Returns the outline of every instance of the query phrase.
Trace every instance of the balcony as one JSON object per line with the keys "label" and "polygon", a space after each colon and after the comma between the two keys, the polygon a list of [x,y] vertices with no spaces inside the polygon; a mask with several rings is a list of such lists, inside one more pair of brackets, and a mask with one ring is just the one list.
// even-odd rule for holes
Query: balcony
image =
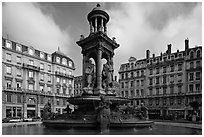
{"label": "balcony", "polygon": [[72,79],[75,77],[72,75],[66,74],[61,72],[55,71],[55,75],[58,76],[64,77]]}
{"label": "balcony", "polygon": [[23,64],[23,68],[32,70],[36,71],[40,71],[40,67],[34,66],[35,65],[31,65],[24,63]]}

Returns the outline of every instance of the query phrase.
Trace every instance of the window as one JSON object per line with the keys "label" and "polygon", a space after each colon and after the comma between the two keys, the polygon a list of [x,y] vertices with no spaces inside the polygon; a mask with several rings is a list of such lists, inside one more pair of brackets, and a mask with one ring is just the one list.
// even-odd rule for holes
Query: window
{"label": "window", "polygon": [[166,95],[166,93],[167,87],[163,87],[163,94]]}
{"label": "window", "polygon": [[41,73],[40,76],[40,80],[43,81],[44,81],[44,74]]}
{"label": "window", "polygon": [[44,64],[42,63],[40,63],[40,70],[44,70]]}
{"label": "window", "polygon": [[125,82],[125,88],[128,88],[128,82]]}
{"label": "window", "polygon": [[194,52],[192,50],[190,53],[190,59],[193,59],[194,57]]}
{"label": "window", "polygon": [[44,92],[42,91],[44,91],[44,86],[40,85],[40,91]]}
{"label": "window", "polygon": [[190,62],[190,69],[193,69],[194,67],[194,62]]}
{"label": "window", "polygon": [[7,48],[11,48],[11,42],[10,41],[6,41],[6,46]]}
{"label": "window", "polygon": [[11,75],[12,71],[12,68],[10,66],[6,66],[6,73],[10,75]]}
{"label": "window", "polygon": [[170,83],[174,83],[174,75],[171,75],[170,78]]}
{"label": "window", "polygon": [[16,49],[17,51],[21,51],[21,45],[20,44],[16,44]]}
{"label": "window", "polygon": [[171,68],[171,72],[174,72],[174,65],[171,65],[170,68]]}
{"label": "window", "polygon": [[67,61],[64,57],[62,60],[62,64],[65,65],[67,65]]}
{"label": "window", "polygon": [[156,68],[156,74],[159,74],[159,68]]}
{"label": "window", "polygon": [[17,96],[17,103],[22,103],[22,97],[19,93]]}
{"label": "window", "polygon": [[159,77],[156,77],[156,84],[159,84]]}
{"label": "window", "polygon": [[171,55],[171,60],[174,60],[174,55]]}
{"label": "window", "polygon": [[189,92],[191,92],[192,94],[194,86],[193,85],[189,85]]}
{"label": "window", "polygon": [[48,75],[48,82],[51,82],[51,75]]}
{"label": "window", "polygon": [[193,81],[194,79],[194,73],[189,73],[189,81]]}
{"label": "window", "polygon": [[42,52],[40,52],[40,58],[44,58],[44,53]]}
{"label": "window", "polygon": [[179,98],[177,100],[179,106],[181,103],[181,98]]}
{"label": "window", "polygon": [[167,100],[165,99],[163,99],[163,105],[166,105]]}
{"label": "window", "polygon": [[134,93],[131,89],[130,94],[131,92],[131,97],[134,97]]}
{"label": "window", "polygon": [[182,71],[182,64],[178,64],[178,71]]}
{"label": "window", "polygon": [[137,80],[137,86],[139,86],[139,80]]}
{"label": "window", "polygon": [[150,75],[154,74],[153,73],[153,69],[150,69]]}
{"label": "window", "polygon": [[153,103],[152,99],[149,99],[149,104],[151,107]]}
{"label": "window", "polygon": [[144,80],[141,80],[141,86],[144,86]]}
{"label": "window", "polygon": [[6,60],[9,62],[11,62],[11,54],[7,53],[6,56]]}
{"label": "window", "polygon": [[182,86],[178,86],[178,93],[182,93]]}
{"label": "window", "polygon": [[51,87],[47,87],[48,92],[51,93]]}
{"label": "window", "polygon": [[66,84],[66,79],[63,79],[63,84]]}
{"label": "window", "polygon": [[141,95],[143,98],[144,94],[144,89],[141,89]]}
{"label": "window", "polygon": [[72,67],[72,61],[69,61],[69,67]]}
{"label": "window", "polygon": [[17,64],[21,64],[21,57],[17,56]]}
{"label": "window", "polygon": [[153,85],[153,79],[151,78],[149,78],[149,85]]}
{"label": "window", "polygon": [[121,88],[124,88],[124,82],[121,83]]}
{"label": "window", "polygon": [[61,82],[60,81],[59,77],[56,78],[57,83]]}
{"label": "window", "polygon": [[21,90],[22,83],[20,82],[16,82],[16,84],[17,90]]}
{"label": "window", "polygon": [[153,93],[153,89],[151,89],[153,88],[149,89],[149,95],[152,95]]}
{"label": "window", "polygon": [[199,92],[200,90],[200,84],[196,84],[196,91]]}
{"label": "window", "polygon": [[163,67],[163,73],[166,73],[166,67]]}
{"label": "window", "polygon": [[32,84],[28,84],[28,89],[30,90],[34,90],[34,85]]}
{"label": "window", "polygon": [[66,95],[66,88],[63,88],[63,94]]}
{"label": "window", "polygon": [[131,73],[131,78],[135,77],[134,76],[134,73],[132,71]]}
{"label": "window", "polygon": [[7,80],[6,83],[6,87],[9,89],[13,88],[12,87],[12,81],[11,80]]}
{"label": "window", "polygon": [[200,72],[196,72],[196,80],[200,80]]}
{"label": "window", "polygon": [[166,84],[167,80],[166,82],[166,76],[163,76],[163,84]]}
{"label": "window", "polygon": [[32,55],[33,55],[33,50],[31,49],[29,49],[29,54]]}
{"label": "window", "polygon": [[40,104],[44,104],[44,97],[42,95],[40,98]]}
{"label": "window", "polygon": [[139,71],[137,71],[137,77],[139,77]]}
{"label": "window", "polygon": [[60,106],[60,100],[58,99],[56,101],[58,106],[59,104]]}
{"label": "window", "polygon": [[133,87],[133,81],[131,81],[130,85],[131,83],[131,87]]}
{"label": "window", "polygon": [[70,80],[68,80],[69,85],[72,85],[72,81]]}
{"label": "window", "polygon": [[7,93],[6,100],[7,102],[11,102],[11,98],[12,94],[11,93]]}
{"label": "window", "polygon": [[34,61],[33,60],[29,60],[29,64],[33,66],[34,65]]}
{"label": "window", "polygon": [[129,96],[128,91],[125,91],[125,97],[128,97]]}
{"label": "window", "polygon": [[70,69],[69,71],[69,75],[72,75],[72,71]]}
{"label": "window", "polygon": [[141,76],[144,76],[144,70],[141,70]]}
{"label": "window", "polygon": [[138,98],[139,96],[139,90],[136,90],[136,94]]}
{"label": "window", "polygon": [[178,80],[177,78],[178,82],[182,82],[182,75],[180,74],[178,74]]}
{"label": "window", "polygon": [[201,67],[201,65],[200,61],[196,61],[196,65],[197,69],[199,67]]}
{"label": "window", "polygon": [[159,105],[159,99],[156,99],[156,105]]}
{"label": "window", "polygon": [[31,71],[29,71],[28,74],[29,78],[33,78],[34,77],[34,73]]}
{"label": "window", "polygon": [[63,69],[63,73],[66,74],[66,69]]}
{"label": "window", "polygon": [[174,102],[173,98],[170,98],[170,105],[173,105],[174,103]]}
{"label": "window", "polygon": [[60,89],[58,88],[57,87],[56,93],[59,94],[60,93]]}
{"label": "window", "polygon": [[200,58],[201,57],[201,53],[199,49],[197,52],[197,58]]}
{"label": "window", "polygon": [[159,88],[156,88],[156,95],[159,95]]}
{"label": "window", "polygon": [[60,63],[60,57],[56,57],[56,62],[59,63]]}
{"label": "window", "polygon": [[121,76],[123,80],[124,78],[124,73],[120,74],[123,76]]}
{"label": "window", "polygon": [[47,60],[50,61],[51,61],[51,55],[47,55]]}
{"label": "window", "polygon": [[48,72],[51,72],[51,65],[48,65]]}
{"label": "window", "polygon": [[174,94],[174,87],[172,85],[170,88],[170,94]]}

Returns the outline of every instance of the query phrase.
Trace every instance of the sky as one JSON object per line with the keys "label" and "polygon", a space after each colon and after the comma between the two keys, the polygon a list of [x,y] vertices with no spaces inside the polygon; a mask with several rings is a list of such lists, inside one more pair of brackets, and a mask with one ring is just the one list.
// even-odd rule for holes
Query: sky
{"label": "sky", "polygon": [[[152,54],[158,55],[165,52],[167,48],[167,44],[172,43],[172,52],[176,52],[177,49],[184,50],[184,40],[189,37],[190,43],[190,47],[194,47],[197,45],[202,45],[202,2],[176,2],[172,3],[166,2],[144,2],[146,3],[138,2],[101,2],[101,7],[109,14],[110,19],[107,25],[107,30],[109,38],[116,37],[116,42],[121,46],[115,50],[114,63],[114,74],[117,75],[121,64],[127,63],[129,58],[134,55],[138,60],[145,58],[146,49],[149,49]],[[18,42],[28,46],[31,46],[39,50],[41,50],[51,54],[56,51],[59,47],[61,51],[71,58],[74,61],[76,69],[73,75],[78,76],[82,74],[82,59],[81,48],[76,43],[79,39],[82,33],[86,38],[89,34],[89,25],[87,19],[88,13],[96,6],[97,2],[78,2],[74,3],[68,2],[53,2],[49,3],[45,2],[33,3],[20,3],[22,2],[14,3],[2,3],[2,36]]]}

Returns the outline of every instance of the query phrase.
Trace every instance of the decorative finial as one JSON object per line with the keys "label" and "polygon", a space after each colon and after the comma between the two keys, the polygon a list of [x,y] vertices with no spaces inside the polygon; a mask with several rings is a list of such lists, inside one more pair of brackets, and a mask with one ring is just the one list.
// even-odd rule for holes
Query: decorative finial
{"label": "decorative finial", "polygon": [[58,45],[58,51],[60,51],[60,47]]}
{"label": "decorative finial", "polygon": [[101,4],[97,3],[97,7],[100,7],[100,5]]}

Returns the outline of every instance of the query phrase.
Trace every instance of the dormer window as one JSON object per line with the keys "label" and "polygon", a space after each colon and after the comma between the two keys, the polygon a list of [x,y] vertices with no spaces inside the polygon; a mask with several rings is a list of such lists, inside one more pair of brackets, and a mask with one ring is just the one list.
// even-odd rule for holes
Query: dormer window
{"label": "dormer window", "polygon": [[33,55],[33,50],[31,49],[29,49],[29,54],[32,55]]}
{"label": "dormer window", "polygon": [[47,60],[50,61],[51,61],[51,55],[47,55]]}
{"label": "dormer window", "polygon": [[19,44],[16,45],[16,50],[19,51],[21,51],[21,45]]}
{"label": "dormer window", "polygon": [[62,60],[62,64],[65,65],[67,65],[67,61],[64,57]]}
{"label": "dormer window", "polygon": [[69,67],[72,67],[72,61],[69,61]]}
{"label": "dormer window", "polygon": [[44,58],[44,53],[42,52],[40,52],[40,58]]}
{"label": "dormer window", "polygon": [[6,46],[7,48],[11,48],[11,42],[7,40],[6,42]]}
{"label": "dormer window", "polygon": [[179,58],[182,58],[182,53],[180,53],[179,56]]}
{"label": "dormer window", "polygon": [[60,63],[60,57],[56,57],[56,62],[59,63]]}

